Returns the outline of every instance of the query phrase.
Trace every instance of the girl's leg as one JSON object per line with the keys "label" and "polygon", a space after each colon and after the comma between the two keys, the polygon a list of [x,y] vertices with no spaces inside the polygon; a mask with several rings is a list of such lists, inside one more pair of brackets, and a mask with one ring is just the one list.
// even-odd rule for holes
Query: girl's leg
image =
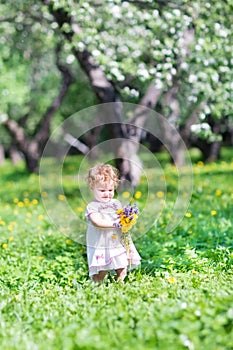
{"label": "girl's leg", "polygon": [[99,271],[99,273],[94,275],[93,276],[93,281],[97,283],[102,283],[104,279],[105,275],[106,277],[107,271]]}
{"label": "girl's leg", "polygon": [[116,281],[119,281],[123,283],[125,278],[127,274],[127,268],[125,267],[126,268],[121,268],[116,270],[117,275],[116,277]]}

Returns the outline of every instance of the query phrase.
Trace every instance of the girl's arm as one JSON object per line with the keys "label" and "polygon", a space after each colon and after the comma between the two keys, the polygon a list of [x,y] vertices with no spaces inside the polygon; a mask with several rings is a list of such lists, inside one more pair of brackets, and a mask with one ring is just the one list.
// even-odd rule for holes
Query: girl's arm
{"label": "girl's arm", "polygon": [[98,213],[94,212],[90,214],[89,217],[94,226],[96,226],[102,228],[115,228],[114,223],[115,221],[112,220],[106,216],[103,216],[105,215]]}

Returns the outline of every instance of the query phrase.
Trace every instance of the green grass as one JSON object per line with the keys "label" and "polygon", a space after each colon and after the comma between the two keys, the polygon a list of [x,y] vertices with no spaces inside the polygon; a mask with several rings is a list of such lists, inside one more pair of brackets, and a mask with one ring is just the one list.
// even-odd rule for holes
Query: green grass
{"label": "green grass", "polygon": [[[157,155],[161,160],[166,179],[167,190],[166,203],[155,225],[150,228],[148,232],[137,239],[135,243],[142,258],[142,267],[128,274],[125,285],[115,284],[112,276],[108,276],[104,284],[98,287],[89,280],[84,246],[61,234],[49,221],[42,203],[37,175],[27,175],[22,164],[14,168],[7,163],[1,168],[0,187],[0,250],[1,254],[0,275],[0,348],[6,350],[37,350],[114,349],[203,350],[233,350],[233,280],[232,269],[233,255],[232,204],[233,200],[232,185],[233,162],[230,151],[225,150],[224,161],[204,165],[194,151],[193,158],[193,175],[194,187],[188,213],[174,231],[167,233],[166,226],[170,218],[176,192],[176,172],[173,166],[168,164],[164,155]],[[83,204],[70,176],[76,171],[76,164],[81,160],[74,157],[68,159],[64,167],[64,188],[70,204],[82,216]],[[137,190],[143,194],[137,201],[139,205],[144,205],[147,188],[143,180]],[[154,200],[150,202],[150,206],[156,208],[156,204],[161,198],[154,192]]]}

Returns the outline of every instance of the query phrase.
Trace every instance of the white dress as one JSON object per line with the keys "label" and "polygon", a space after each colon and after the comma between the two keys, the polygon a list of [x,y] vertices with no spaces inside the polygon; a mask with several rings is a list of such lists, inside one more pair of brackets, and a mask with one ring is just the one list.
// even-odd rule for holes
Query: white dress
{"label": "white dress", "polygon": [[130,270],[140,265],[141,258],[137,251],[135,246],[131,239],[130,240],[129,256],[127,256],[126,249],[122,241],[122,234],[120,228],[99,228],[93,225],[89,218],[89,214],[96,212],[101,213],[102,215],[112,219],[113,221],[117,219],[116,211],[122,207],[121,203],[117,199],[113,199],[106,203],[95,201],[93,201],[87,205],[86,213],[86,217],[88,221],[88,225],[86,237],[87,249],[87,255],[89,270],[89,275],[90,277],[96,274],[100,271],[107,270],[114,270],[127,267]]}

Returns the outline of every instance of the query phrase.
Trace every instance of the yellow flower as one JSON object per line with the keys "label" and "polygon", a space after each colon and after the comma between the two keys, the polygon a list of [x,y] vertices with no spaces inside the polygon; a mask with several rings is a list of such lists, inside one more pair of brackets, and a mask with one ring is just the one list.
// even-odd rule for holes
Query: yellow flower
{"label": "yellow flower", "polygon": [[42,221],[44,218],[44,216],[43,215],[39,215],[38,218],[38,219]]}
{"label": "yellow flower", "polygon": [[4,226],[6,224],[5,221],[1,220],[0,221],[0,225]]}
{"label": "yellow flower", "polygon": [[19,200],[18,198],[14,198],[13,202],[16,204],[20,201]]}
{"label": "yellow flower", "polygon": [[222,193],[222,191],[218,189],[217,188],[216,193],[215,191],[216,196],[220,196]]}
{"label": "yellow flower", "polygon": [[173,277],[169,277],[168,279],[169,283],[173,284],[176,283],[176,279]]}
{"label": "yellow flower", "polygon": [[67,245],[68,244],[72,243],[72,240],[68,239],[66,241]]}
{"label": "yellow flower", "polygon": [[216,210],[211,210],[211,212],[210,212],[212,216],[215,216],[217,214]]}
{"label": "yellow flower", "polygon": [[3,243],[2,246],[3,249],[5,249],[9,246],[5,243]]}
{"label": "yellow flower", "polygon": [[193,215],[189,212],[188,212],[184,215],[188,218],[189,218]]}
{"label": "yellow flower", "polygon": [[123,213],[123,209],[119,209],[115,212],[119,215],[121,215]]}
{"label": "yellow flower", "polygon": [[38,204],[38,200],[37,199],[33,199],[31,203],[34,205],[37,205]]}
{"label": "yellow flower", "polygon": [[81,207],[78,207],[77,210],[80,214],[81,213],[85,210]]}
{"label": "yellow flower", "polygon": [[58,196],[58,200],[63,201],[67,198],[62,194],[59,194]]}
{"label": "yellow flower", "polygon": [[130,193],[127,191],[126,191],[122,193],[124,199],[125,198],[129,198],[130,197]]}
{"label": "yellow flower", "polygon": [[197,166],[199,167],[203,167],[204,165],[205,164],[201,161],[198,161]]}
{"label": "yellow flower", "polygon": [[18,204],[19,207],[24,207],[24,203],[21,201],[19,201]]}
{"label": "yellow flower", "polygon": [[139,191],[136,191],[135,195],[133,196],[137,199],[140,199],[142,195],[143,194]]}
{"label": "yellow flower", "polygon": [[158,199],[159,198],[163,198],[164,196],[164,192],[162,191],[158,191],[157,194]]}
{"label": "yellow flower", "polygon": [[28,206],[30,202],[28,198],[25,198],[24,200],[25,206]]}
{"label": "yellow flower", "polygon": [[9,238],[9,241],[13,241],[14,239],[13,235],[12,237],[11,235]]}

